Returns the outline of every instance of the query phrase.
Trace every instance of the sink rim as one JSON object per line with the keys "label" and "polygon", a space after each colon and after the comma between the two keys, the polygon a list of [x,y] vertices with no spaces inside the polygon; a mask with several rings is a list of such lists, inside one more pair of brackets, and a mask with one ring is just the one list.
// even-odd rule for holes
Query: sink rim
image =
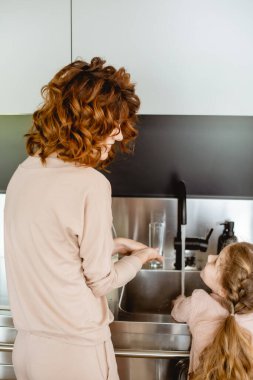
{"label": "sink rim", "polygon": [[189,328],[187,324],[171,323],[154,323],[150,322],[144,323],[146,322],[124,321],[113,321],[110,325],[111,331],[117,333],[122,333],[147,334],[153,334],[151,335],[160,334],[186,336],[191,336]]}

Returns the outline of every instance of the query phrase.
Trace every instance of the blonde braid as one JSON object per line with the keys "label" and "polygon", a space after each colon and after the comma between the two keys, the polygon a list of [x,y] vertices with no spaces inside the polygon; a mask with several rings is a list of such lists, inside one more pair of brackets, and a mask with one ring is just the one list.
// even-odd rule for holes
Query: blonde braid
{"label": "blonde braid", "polygon": [[235,313],[240,314],[245,314],[253,311],[253,246],[248,243],[234,243],[229,248],[229,259],[224,263],[224,267],[222,267],[222,271],[221,286],[226,290],[227,294],[226,299],[234,305]]}
{"label": "blonde braid", "polygon": [[222,272],[221,285],[226,292],[226,299],[221,303],[230,313],[221,324],[218,329],[213,343],[206,347],[201,354],[199,360],[199,367],[190,376],[190,380],[253,380],[253,349],[251,336],[249,332],[238,324],[233,314],[245,314],[253,312],[253,245],[248,243],[236,243],[227,247],[229,259],[222,266]]}

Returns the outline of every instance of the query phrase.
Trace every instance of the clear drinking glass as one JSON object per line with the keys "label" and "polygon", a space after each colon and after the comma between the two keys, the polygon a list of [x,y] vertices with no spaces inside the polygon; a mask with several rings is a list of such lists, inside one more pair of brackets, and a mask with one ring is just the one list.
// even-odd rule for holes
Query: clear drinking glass
{"label": "clear drinking glass", "polygon": [[[157,221],[149,223],[149,246],[153,248],[158,248],[158,251],[161,256],[163,255],[164,240],[165,230],[165,221],[160,221],[158,222]],[[155,260],[154,260],[149,263],[149,264],[151,268],[155,268],[163,265],[159,262]]]}

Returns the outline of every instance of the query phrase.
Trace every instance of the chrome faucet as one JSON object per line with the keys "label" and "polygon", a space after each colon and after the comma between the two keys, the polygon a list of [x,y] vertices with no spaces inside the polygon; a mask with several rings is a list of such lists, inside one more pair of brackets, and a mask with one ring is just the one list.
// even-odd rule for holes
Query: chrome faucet
{"label": "chrome faucet", "polygon": [[[186,225],[187,221],[186,198],[186,187],[184,181],[179,181],[177,188],[178,207],[177,224],[177,235],[174,240],[174,247],[176,251],[175,269],[182,270],[182,254],[181,249],[182,251],[181,227],[182,225]],[[185,244],[185,249],[194,251],[199,249],[202,253],[207,251],[209,239],[213,231],[213,227],[207,234],[206,238],[190,237],[186,237]]]}

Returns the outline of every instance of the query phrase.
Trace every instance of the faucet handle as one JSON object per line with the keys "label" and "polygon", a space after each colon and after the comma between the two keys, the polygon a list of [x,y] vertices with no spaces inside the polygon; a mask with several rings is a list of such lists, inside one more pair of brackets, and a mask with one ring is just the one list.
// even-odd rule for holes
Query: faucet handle
{"label": "faucet handle", "polygon": [[[213,231],[213,228],[211,228],[207,235],[205,239],[204,238],[192,237],[186,237],[185,244],[185,249],[192,250],[199,250],[202,252],[206,252],[208,247],[208,243],[211,235]],[[180,248],[181,248],[182,244],[181,237],[180,238],[176,237],[174,240],[174,245],[175,249]]]}
{"label": "faucet handle", "polygon": [[212,236],[213,228],[211,228],[207,235],[205,239],[200,239],[200,240],[199,244],[200,242],[199,250],[202,252],[206,252],[208,247],[208,244],[211,234]]}
{"label": "faucet handle", "polygon": [[214,228],[211,228],[207,235],[205,241],[206,239],[207,244],[209,240],[211,235],[212,235],[213,229]]}

